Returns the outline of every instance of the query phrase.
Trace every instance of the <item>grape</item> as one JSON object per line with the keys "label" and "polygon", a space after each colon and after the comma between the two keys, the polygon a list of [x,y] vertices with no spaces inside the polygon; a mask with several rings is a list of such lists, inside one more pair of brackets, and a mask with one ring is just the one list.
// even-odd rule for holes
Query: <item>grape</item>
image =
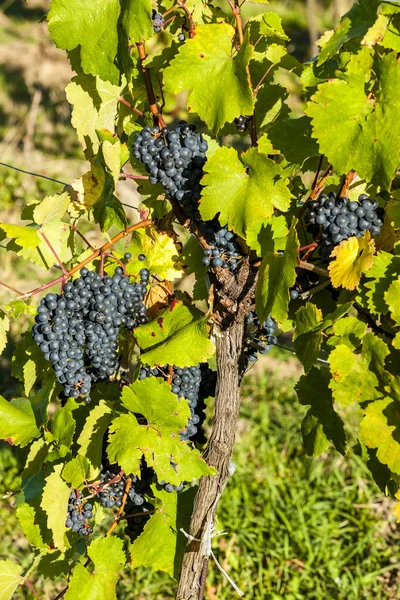
{"label": "grape", "polygon": [[78,533],[81,537],[92,533],[92,529],[89,524],[89,520],[94,516],[91,511],[92,505],[87,503],[83,503],[78,491],[72,490],[69,497],[66,522],[66,527],[71,528],[73,532]]}
{"label": "grape", "polygon": [[328,196],[323,194],[315,201],[309,202],[309,209],[306,218],[309,225],[308,229],[314,236],[321,231],[322,242],[320,248],[321,261],[327,261],[335,245],[353,236],[358,237],[363,236],[365,231],[369,231],[373,237],[381,233],[383,210],[379,208],[377,202],[370,200],[366,194],[360,194],[358,202],[352,201],[345,197],[336,198],[334,193],[330,192]]}
{"label": "grape", "polygon": [[274,334],[275,332],[276,324],[270,315],[267,320],[261,324],[255,312],[250,312],[246,318],[244,354],[248,362],[256,362],[259,353],[264,354],[270,351],[271,345],[275,345],[277,343],[277,339]]}
{"label": "grape", "polygon": [[238,132],[243,133],[247,131],[249,122],[251,121],[251,116],[244,116],[242,115],[237,118],[235,118],[234,122],[235,122]]}
{"label": "grape", "polygon": [[183,42],[184,42],[186,38],[185,39],[185,34],[183,33],[179,33],[178,36],[178,41],[182,43]]}
{"label": "grape", "polygon": [[152,12],[153,30],[155,33],[159,33],[162,29],[164,25],[164,19],[162,15],[158,13],[153,8]]}
{"label": "grape", "polygon": [[119,365],[119,360],[117,352],[120,329],[122,325],[129,330],[147,322],[144,298],[149,280],[149,270],[141,269],[139,283],[130,283],[129,277],[125,276],[121,267],[116,267],[113,277],[99,275],[84,268],[80,271],[80,278],[64,285],[64,295],[48,294],[41,300],[35,319],[36,323],[33,328],[33,339],[51,363],[57,379],[63,386],[62,398],[73,398],[82,400],[86,404],[90,402],[90,393],[93,384],[106,380],[115,373]]}
{"label": "grape", "polygon": [[214,268],[228,268],[234,272],[237,268],[237,262],[241,257],[240,248],[237,243],[235,234],[225,227],[221,228],[217,218],[212,221],[208,221],[199,225],[199,228],[210,247],[205,248],[202,264]]}

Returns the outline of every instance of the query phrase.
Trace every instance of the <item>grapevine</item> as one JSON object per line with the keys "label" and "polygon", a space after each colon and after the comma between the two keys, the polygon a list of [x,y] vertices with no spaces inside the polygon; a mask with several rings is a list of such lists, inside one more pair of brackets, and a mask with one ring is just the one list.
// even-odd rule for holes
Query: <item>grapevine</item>
{"label": "grapevine", "polygon": [[[399,501],[400,443],[396,432],[399,426],[400,274],[400,176],[398,91],[400,82],[398,6],[394,3],[359,0],[329,33],[319,37],[317,57],[304,61],[293,50],[279,15],[257,3],[249,10],[247,1],[201,2],[107,2],[99,9],[53,0],[46,18],[53,43],[65,52],[75,73],[66,89],[67,108],[87,165],[66,182],[16,167],[20,175],[39,176],[61,187],[55,195],[29,199],[20,216],[0,222],[2,252],[10,254],[13,266],[1,280],[0,350],[8,352],[16,343],[10,375],[19,382],[20,394],[0,396],[0,438],[12,448],[19,446],[26,461],[19,490],[6,496],[34,553],[30,567],[17,556],[0,560],[0,597],[10,598],[20,585],[38,595],[32,582],[59,577],[65,586],[51,599],[114,600],[120,576],[133,568],[163,572],[174,580],[177,600],[199,600],[204,597],[209,569],[240,593],[250,593],[249,580],[233,581],[235,550],[214,567],[215,554],[234,547],[236,538],[218,547],[214,541],[220,496],[231,493],[230,479],[237,477],[232,459],[241,405],[241,384],[257,360],[262,368],[290,351],[303,370],[294,390],[306,409],[300,429],[307,455],[320,456],[332,451],[356,453],[384,495]],[[20,272],[39,279],[30,291]],[[253,477],[258,487],[264,485],[262,470]],[[283,573],[278,587],[289,589]],[[274,553],[266,539],[265,555]],[[300,580],[298,594],[307,595]],[[129,590],[139,598],[144,590]]]}

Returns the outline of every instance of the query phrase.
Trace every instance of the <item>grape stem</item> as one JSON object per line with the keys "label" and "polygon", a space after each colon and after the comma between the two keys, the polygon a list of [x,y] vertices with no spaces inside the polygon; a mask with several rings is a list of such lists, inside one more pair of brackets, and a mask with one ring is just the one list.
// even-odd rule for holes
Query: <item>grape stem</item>
{"label": "grape stem", "polygon": [[40,598],[32,583],[27,579],[25,581],[26,586],[32,591],[32,592],[37,599],[40,600]]}
{"label": "grape stem", "polygon": [[68,276],[68,272],[64,265],[58,256],[56,252],[51,243],[44,232],[40,228],[39,232],[55,258],[62,271],[65,276]]}
{"label": "grape stem", "polygon": [[144,41],[137,43],[137,47],[142,70],[144,78],[147,95],[149,103],[150,111],[152,113],[154,125],[157,125],[161,128],[165,126],[165,122],[163,118],[159,113],[157,105],[154,91],[151,79],[150,71],[144,64],[146,57],[146,53]]}
{"label": "grape stem", "polygon": [[298,262],[298,267],[299,267],[304,270],[313,271],[318,274],[329,278],[329,274],[328,270],[318,266],[311,263],[309,263],[299,259]]}
{"label": "grape stem", "polygon": [[[243,28],[243,24],[240,7],[237,0],[233,4],[232,0],[227,0],[230,7],[235,18],[236,24],[236,28],[239,40],[239,46],[241,47],[243,43],[244,39]],[[251,116],[249,132],[250,132],[251,142],[252,146],[257,146],[257,132],[256,127],[255,112]],[[251,78],[250,70],[248,64],[246,67],[246,72],[248,77],[249,85],[251,92],[254,98],[254,93],[252,89]]]}
{"label": "grape stem", "polygon": [[95,248],[78,229],[75,225],[71,224],[69,224],[70,228],[83,240],[92,251],[95,251]]}
{"label": "grape stem", "polygon": [[255,98],[258,92],[260,87],[265,79],[268,75],[272,68],[273,68],[274,64],[271,64],[258,83],[255,88],[253,92],[253,98]]}
{"label": "grape stem", "polygon": [[[42,285],[29,292],[19,294],[18,299],[27,299],[38,293],[39,293],[59,283],[63,283],[82,268],[103,254],[116,243],[134,231],[141,228],[147,227],[153,224],[152,219],[146,219],[135,224],[127,228],[116,235],[108,242],[96,250],[88,257],[75,266],[64,275],[57,278],[52,281]],[[6,284],[0,284],[8,287]]]}
{"label": "grape stem", "polygon": [[[296,214],[296,218],[300,219],[302,215],[306,209],[309,200],[315,200],[319,196],[323,189],[328,178],[332,174],[333,168],[331,164],[330,164],[324,173],[322,177],[318,183],[317,182],[318,177],[316,176],[313,183],[310,194],[306,199],[302,205],[298,210]],[[319,174],[320,166],[319,166],[317,170],[317,174]],[[323,156],[320,159],[320,165],[322,163]]]}
{"label": "grape stem", "polygon": [[114,530],[117,526],[123,512],[131,486],[132,486],[132,480],[129,476],[126,481],[126,483],[124,493],[122,500],[122,503],[115,518],[113,522],[106,533],[106,537],[110,535]]}
{"label": "grape stem", "polygon": [[132,111],[137,114],[141,117],[144,117],[144,113],[130,104],[126,99],[119,95],[118,100]]}
{"label": "grape stem", "polygon": [[354,171],[350,171],[346,176],[344,181],[339,192],[339,197],[347,197],[351,183],[354,181],[358,174]]}

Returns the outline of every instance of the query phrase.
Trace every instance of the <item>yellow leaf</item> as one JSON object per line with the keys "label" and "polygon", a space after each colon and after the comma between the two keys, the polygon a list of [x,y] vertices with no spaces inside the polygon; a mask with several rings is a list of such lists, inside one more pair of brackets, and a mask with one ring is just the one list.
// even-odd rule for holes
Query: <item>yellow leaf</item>
{"label": "yellow leaf", "polygon": [[78,213],[88,211],[97,201],[103,192],[105,181],[105,176],[104,169],[100,166],[93,164],[91,170],[86,173],[80,178],[73,181],[71,185],[67,186],[66,188],[70,195],[72,205],[70,209],[73,207]]}
{"label": "yellow leaf", "polygon": [[[400,502],[397,502],[394,506],[392,512],[392,513],[397,519],[398,524],[400,521]],[[396,499],[400,500],[400,492],[397,492],[395,495]]]}
{"label": "yellow leaf", "polygon": [[330,255],[336,259],[329,264],[329,270],[331,281],[334,287],[343,287],[349,290],[355,289],[359,284],[362,274],[370,269],[373,264],[373,257],[375,249],[375,243],[370,237],[370,233],[365,231],[364,237],[360,238],[352,237],[347,240],[340,243]]}

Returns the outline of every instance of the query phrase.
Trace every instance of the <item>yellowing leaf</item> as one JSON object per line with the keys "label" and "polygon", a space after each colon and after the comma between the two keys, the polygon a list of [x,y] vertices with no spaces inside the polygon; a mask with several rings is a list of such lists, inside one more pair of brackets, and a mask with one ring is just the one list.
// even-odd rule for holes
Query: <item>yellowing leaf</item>
{"label": "yellowing leaf", "polygon": [[370,239],[370,233],[365,231],[364,237],[360,238],[352,237],[338,245],[333,251],[331,256],[336,258],[329,266],[329,270],[331,281],[334,287],[343,287],[350,290],[355,289],[359,284],[362,274],[370,269],[373,264],[373,258],[375,247],[374,240]]}

